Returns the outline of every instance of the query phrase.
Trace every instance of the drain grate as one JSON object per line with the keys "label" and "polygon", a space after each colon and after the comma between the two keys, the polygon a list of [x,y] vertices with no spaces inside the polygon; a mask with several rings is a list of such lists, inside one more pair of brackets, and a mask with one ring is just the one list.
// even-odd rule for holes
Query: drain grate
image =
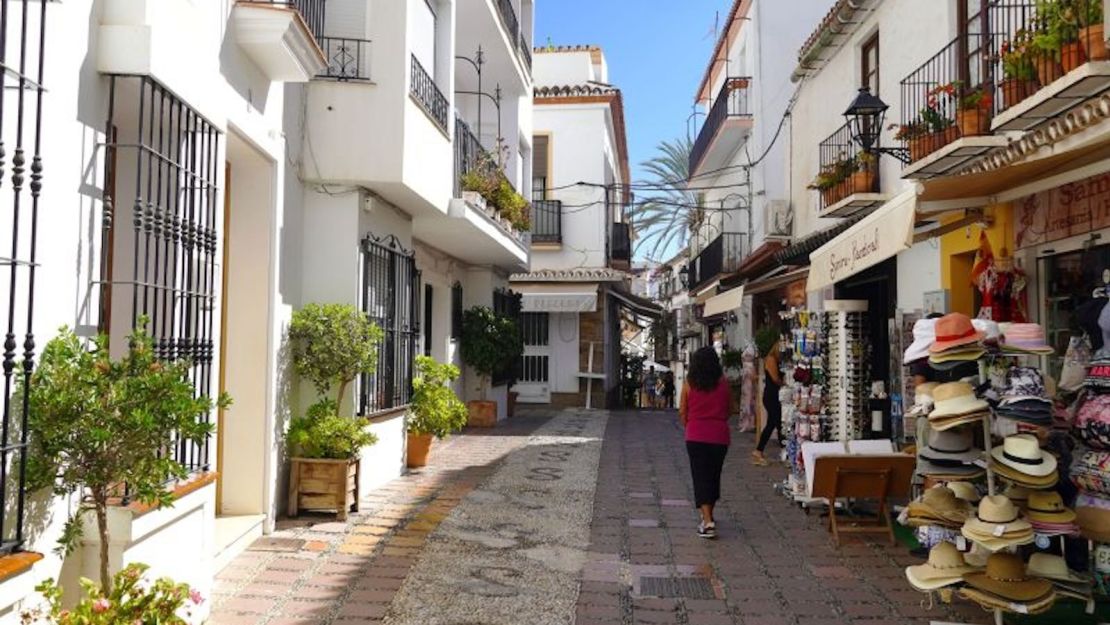
{"label": "drain grate", "polygon": [[251,544],[249,550],[273,552],[296,552],[305,544],[305,540],[290,538],[284,538],[264,537],[258,539]]}
{"label": "drain grate", "polygon": [[716,598],[713,587],[709,579],[702,577],[640,577],[640,595],[645,596],[699,599],[712,599]]}

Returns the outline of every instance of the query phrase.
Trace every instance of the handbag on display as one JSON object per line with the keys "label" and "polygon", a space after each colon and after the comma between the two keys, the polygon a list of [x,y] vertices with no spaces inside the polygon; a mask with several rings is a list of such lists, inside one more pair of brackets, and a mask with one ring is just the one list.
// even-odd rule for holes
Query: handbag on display
{"label": "handbag on display", "polygon": [[1063,367],[1058,385],[1060,389],[1068,391],[1078,391],[1083,385],[1091,359],[1092,347],[1089,337],[1085,334],[1080,336],[1072,336],[1069,341],[1069,345],[1065,354]]}

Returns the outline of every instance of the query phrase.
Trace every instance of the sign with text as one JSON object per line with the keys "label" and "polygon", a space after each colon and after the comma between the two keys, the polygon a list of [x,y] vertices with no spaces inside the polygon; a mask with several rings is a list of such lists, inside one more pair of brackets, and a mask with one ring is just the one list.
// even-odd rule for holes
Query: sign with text
{"label": "sign with text", "polygon": [[897,196],[852,226],[810,255],[810,270],[806,288],[810,291],[816,291],[858,273],[887,259],[912,246],[917,193],[911,189]]}
{"label": "sign with text", "polygon": [[1087,233],[1110,226],[1110,172],[1027,196],[1014,202],[1015,227],[1015,248],[1020,249]]}
{"label": "sign with text", "polygon": [[597,308],[597,292],[584,293],[531,293],[525,292],[522,296],[522,312],[562,312],[566,313],[583,312],[594,312]]}

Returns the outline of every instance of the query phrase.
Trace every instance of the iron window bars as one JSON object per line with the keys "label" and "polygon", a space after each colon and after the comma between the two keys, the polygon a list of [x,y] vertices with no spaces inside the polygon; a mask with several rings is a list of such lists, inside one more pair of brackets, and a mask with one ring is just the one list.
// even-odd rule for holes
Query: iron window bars
{"label": "iron window bars", "polygon": [[[549,314],[545,312],[526,312],[521,315],[520,324],[524,345],[545,347],[549,346]],[[520,378],[521,382],[544,383],[549,382],[549,356],[545,354],[524,354],[521,359],[521,371]]]}
{"label": "iron window bars", "polygon": [[454,153],[455,163],[455,197],[461,197],[462,188],[461,183],[462,177],[479,166],[481,158],[486,153],[479,139],[462,118],[456,115],[455,122]]}
{"label": "iron window bars", "polygon": [[410,91],[414,99],[426,112],[443,132],[448,132],[448,117],[449,105],[447,99],[436,84],[433,78],[425,70],[415,55],[411,55],[411,80]]}
{"label": "iron window bars", "polygon": [[[511,319],[516,322],[519,333],[522,314],[522,295],[505,288],[496,288],[493,293],[493,312],[498,316]],[[519,379],[521,362],[519,360],[506,363],[503,369],[494,373],[492,380],[492,385],[510,384]]]}
{"label": "iron window bars", "polygon": [[553,242],[558,243],[562,241],[562,202],[558,200],[533,200],[532,205],[533,219],[532,238],[533,242]]}
{"label": "iron window bars", "polygon": [[366,81],[371,79],[370,69],[371,47],[371,40],[331,37],[318,37],[317,39],[327,61],[327,68],[317,77],[335,79],[341,81],[349,81],[353,80]]}
{"label": "iron window bars", "polygon": [[417,269],[414,253],[404,248],[394,235],[380,239],[369,233],[363,240],[361,246],[362,265],[361,308],[383,331],[383,339],[378,351],[378,363],[374,374],[360,376],[359,391],[359,414],[363,415],[404,406],[410,402],[412,392],[413,364],[420,335],[419,310],[419,295],[420,273]]}
{"label": "iron window bars", "polygon": [[[0,556],[21,550],[25,539],[27,436],[28,399],[26,393],[14,394],[18,383],[28,384],[35,364],[36,344],[33,331],[39,204],[43,175],[41,146],[44,86],[43,82],[47,3],[27,0],[0,0],[0,32],[8,34],[7,45],[0,45],[0,179],[10,152],[10,184],[0,202],[0,268],[8,274],[0,289],[7,301],[3,361],[4,391],[0,434]],[[18,30],[11,21],[18,16],[21,21]],[[29,183],[27,174],[28,152],[30,152]],[[22,333],[22,346],[16,341]],[[6,185],[0,180],[0,191]]]}
{"label": "iron window bars", "polygon": [[[101,287],[99,330],[109,334],[117,345],[145,316],[156,357],[168,361],[184,360],[191,363],[190,379],[198,395],[213,396],[214,331],[217,285],[216,265],[222,248],[216,231],[223,218],[217,181],[221,159],[220,130],[168,89],[148,76],[110,76],[105,157],[99,281]],[[209,440],[194,444],[183,440],[170,443],[169,454],[194,474],[210,470]]]}

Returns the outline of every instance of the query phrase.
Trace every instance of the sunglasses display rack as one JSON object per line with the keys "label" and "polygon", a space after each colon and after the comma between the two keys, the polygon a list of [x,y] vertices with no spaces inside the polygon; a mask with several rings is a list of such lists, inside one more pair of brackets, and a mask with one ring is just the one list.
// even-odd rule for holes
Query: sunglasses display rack
{"label": "sunglasses display rack", "polygon": [[796,499],[805,496],[805,473],[801,455],[801,443],[809,441],[827,441],[831,433],[831,424],[825,402],[826,359],[822,315],[807,310],[791,309],[780,314],[782,336],[780,342],[782,349],[780,360],[784,382],[780,397],[783,408],[783,429],[787,465],[790,470],[785,489]]}
{"label": "sunglasses display rack", "polygon": [[871,353],[868,337],[868,323],[867,302],[862,300],[826,300],[824,304],[823,329],[827,347],[827,370],[825,389],[825,399],[831,419],[828,440],[848,441],[862,439],[869,423],[870,369],[869,365]]}

